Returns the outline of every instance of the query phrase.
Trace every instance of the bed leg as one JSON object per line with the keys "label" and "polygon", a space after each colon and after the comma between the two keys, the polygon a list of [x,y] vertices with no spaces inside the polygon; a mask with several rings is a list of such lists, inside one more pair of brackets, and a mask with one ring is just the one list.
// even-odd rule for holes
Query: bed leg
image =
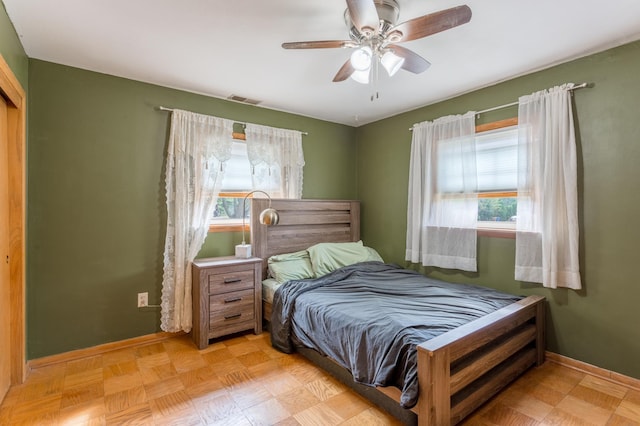
{"label": "bed leg", "polygon": [[431,390],[429,380],[429,376],[427,371],[429,363],[429,353],[418,345],[417,352],[418,380],[419,386],[419,390],[417,406],[418,414],[418,425],[423,426],[431,425],[429,419],[430,407],[428,394],[430,396]]}
{"label": "bed leg", "polygon": [[448,348],[443,348],[436,351],[429,351],[418,347],[418,376],[420,391],[419,389],[418,412],[418,424],[422,426],[432,426],[449,425],[451,421],[450,390],[450,360]]}

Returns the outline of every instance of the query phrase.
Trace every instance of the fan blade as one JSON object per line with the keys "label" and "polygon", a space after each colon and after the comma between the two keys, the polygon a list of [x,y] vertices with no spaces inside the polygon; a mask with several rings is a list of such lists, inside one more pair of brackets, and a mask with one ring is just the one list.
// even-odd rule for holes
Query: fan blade
{"label": "fan blade", "polygon": [[350,59],[349,58],[343,65],[334,77],[333,82],[339,82],[348,79],[355,70],[352,65]]}
{"label": "fan blade", "polygon": [[415,18],[397,25],[392,31],[398,30],[402,33],[402,37],[398,40],[394,40],[394,42],[404,42],[421,38],[464,24],[470,21],[472,14],[471,10],[467,5],[463,5]]}
{"label": "fan blade", "polygon": [[401,68],[411,72],[417,74],[421,73],[427,70],[431,65],[431,63],[414,52],[401,46],[395,45],[389,45],[388,47],[394,54],[405,59],[403,64]]}
{"label": "fan blade", "polygon": [[292,42],[287,42],[281,44],[284,49],[305,49],[328,48],[347,48],[356,47],[358,44],[350,40],[327,40],[325,41],[314,41]]}
{"label": "fan blade", "polygon": [[378,31],[379,21],[378,13],[373,0],[347,0],[347,5],[350,17],[355,26],[363,34],[368,31],[374,33]]}

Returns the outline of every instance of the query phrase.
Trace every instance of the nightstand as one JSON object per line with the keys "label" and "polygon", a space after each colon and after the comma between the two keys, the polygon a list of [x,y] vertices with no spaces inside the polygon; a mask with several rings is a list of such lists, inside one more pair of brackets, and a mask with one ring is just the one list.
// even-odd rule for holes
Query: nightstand
{"label": "nightstand", "polygon": [[262,299],[261,294],[262,258],[238,258],[231,256],[198,259],[193,262],[192,269],[192,303],[193,321],[192,336],[198,348],[203,349],[207,347],[209,339],[253,328],[255,334],[262,333]]}

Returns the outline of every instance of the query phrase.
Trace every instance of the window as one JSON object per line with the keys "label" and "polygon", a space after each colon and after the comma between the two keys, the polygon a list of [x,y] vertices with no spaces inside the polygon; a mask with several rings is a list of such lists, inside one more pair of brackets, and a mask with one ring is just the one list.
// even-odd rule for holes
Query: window
{"label": "window", "polygon": [[[459,194],[475,190],[470,188],[477,188],[478,204],[478,228],[480,235],[503,236],[512,236],[515,229],[517,205],[517,194],[518,136],[517,119],[511,119],[476,127],[475,144],[475,155],[471,152],[465,153],[462,146],[454,141],[442,141],[438,147],[438,161],[437,190],[441,197],[455,197]],[[461,156],[476,166],[463,166],[465,160],[460,161]],[[473,176],[464,175],[472,172]]]}
{"label": "window", "polygon": [[513,237],[515,229],[517,205],[517,167],[518,163],[517,150],[518,137],[517,118],[487,124],[476,128],[476,149],[478,184],[478,228],[480,235],[503,236]]}
{"label": "window", "polygon": [[[298,131],[274,128],[249,123],[245,125],[244,133],[233,133],[232,152],[231,158],[226,161],[224,175],[218,201],[209,228],[210,232],[221,231],[242,231],[243,218],[248,218],[249,205],[245,206],[245,212],[241,212],[244,199],[251,191],[263,191],[273,198],[302,198],[302,179],[304,160],[302,149],[302,133]],[[248,229],[248,221],[245,220],[245,229]],[[241,142],[248,139],[249,143]]]}
{"label": "window", "polygon": [[[242,210],[244,198],[252,189],[251,167],[248,159],[246,142],[234,141],[232,145],[232,153],[231,157],[227,162],[221,190],[217,202],[210,225],[210,232],[241,231],[243,214]],[[249,214],[250,204],[246,202],[244,214],[245,219],[249,219]],[[248,231],[248,221],[245,221],[245,226]]]}

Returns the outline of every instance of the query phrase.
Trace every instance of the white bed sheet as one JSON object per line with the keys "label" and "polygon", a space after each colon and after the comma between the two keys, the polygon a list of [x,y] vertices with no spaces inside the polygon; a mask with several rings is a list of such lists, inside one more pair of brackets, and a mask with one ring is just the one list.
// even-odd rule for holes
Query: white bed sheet
{"label": "white bed sheet", "polygon": [[262,281],[262,300],[268,303],[273,303],[274,294],[277,289],[283,283],[280,283],[273,278],[269,278]]}

